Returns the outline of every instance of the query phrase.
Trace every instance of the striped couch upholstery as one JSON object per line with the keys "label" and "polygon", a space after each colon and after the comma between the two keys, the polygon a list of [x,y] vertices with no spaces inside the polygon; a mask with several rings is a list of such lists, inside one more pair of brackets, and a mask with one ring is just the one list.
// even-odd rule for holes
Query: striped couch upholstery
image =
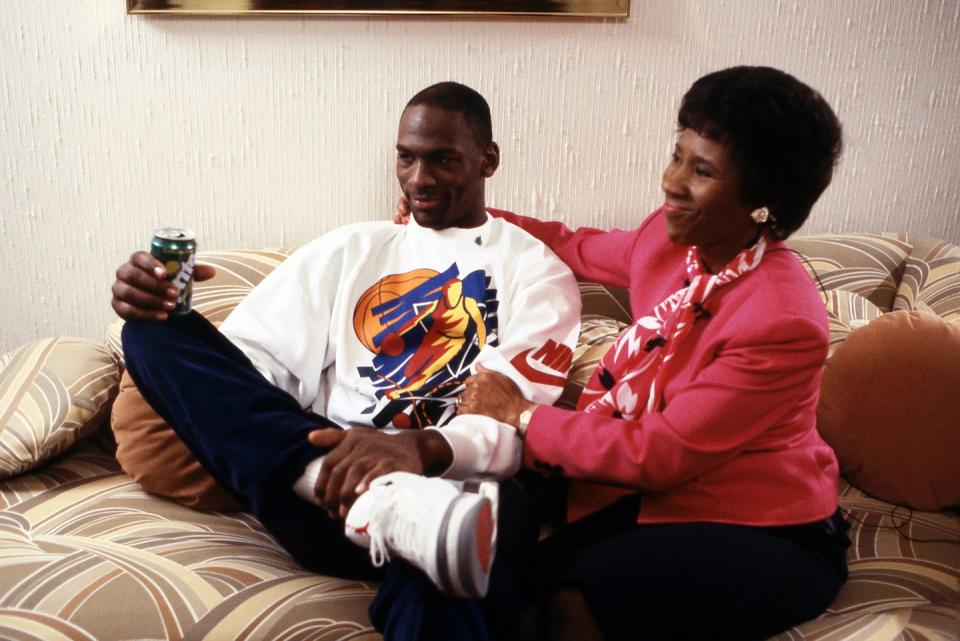
{"label": "striped couch upholstery", "polygon": [[[0,481],[0,639],[13,641],[173,639],[206,640],[379,640],[365,614],[374,587],[361,582],[309,574],[299,569],[249,514],[193,510],[146,493],[121,470],[109,451],[108,432],[101,430],[55,460],[31,472]],[[840,502],[851,524],[850,580],[826,614],[776,637],[781,640],[960,640],[960,516],[953,512],[915,512],[880,501],[845,483]],[[834,347],[859,326],[893,309],[925,309],[960,323],[960,248],[940,240],[896,235],[827,235],[798,238],[791,243],[822,284]],[[560,402],[570,406],[602,353],[631,318],[625,292],[582,282],[583,330],[571,379]],[[290,252],[283,250],[209,252],[201,257],[218,268],[218,277],[195,288],[195,307],[212,319],[221,321],[241,298]],[[109,328],[106,343],[118,352],[119,321]]]}

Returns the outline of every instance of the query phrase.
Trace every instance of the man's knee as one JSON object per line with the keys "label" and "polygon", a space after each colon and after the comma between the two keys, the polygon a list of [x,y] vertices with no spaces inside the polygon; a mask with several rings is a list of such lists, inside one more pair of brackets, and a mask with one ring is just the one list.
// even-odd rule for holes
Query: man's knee
{"label": "man's knee", "polygon": [[124,323],[121,329],[121,342],[125,351],[130,347],[138,345],[142,342],[143,336],[152,323],[141,321],[128,320]]}
{"label": "man's knee", "polygon": [[128,368],[133,364],[134,368],[140,360],[152,353],[164,354],[167,350],[162,346],[168,341],[163,337],[170,332],[163,322],[133,320],[125,322],[121,330],[121,343],[123,348],[124,358]]}

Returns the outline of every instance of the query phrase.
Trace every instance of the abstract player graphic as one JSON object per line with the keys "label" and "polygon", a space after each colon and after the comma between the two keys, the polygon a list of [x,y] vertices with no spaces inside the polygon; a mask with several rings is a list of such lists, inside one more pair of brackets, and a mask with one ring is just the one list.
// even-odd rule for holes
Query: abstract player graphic
{"label": "abstract player graphic", "polygon": [[485,344],[496,345],[497,313],[496,289],[488,288],[489,279],[481,269],[461,278],[456,263],[441,273],[426,268],[383,277],[361,295],[354,312],[354,329],[360,342],[375,355],[372,367],[360,367],[357,372],[374,382],[378,402],[364,412],[375,413],[372,423],[381,427],[418,428],[438,424],[455,413],[451,402],[469,372],[469,365]]}

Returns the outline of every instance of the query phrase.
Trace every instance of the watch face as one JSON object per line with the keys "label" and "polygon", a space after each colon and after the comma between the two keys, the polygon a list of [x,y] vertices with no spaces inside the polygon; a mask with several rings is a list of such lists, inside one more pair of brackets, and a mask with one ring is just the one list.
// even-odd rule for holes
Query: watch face
{"label": "watch face", "polygon": [[519,420],[518,428],[521,433],[525,433],[529,423],[532,417],[533,409],[528,409],[520,413]]}

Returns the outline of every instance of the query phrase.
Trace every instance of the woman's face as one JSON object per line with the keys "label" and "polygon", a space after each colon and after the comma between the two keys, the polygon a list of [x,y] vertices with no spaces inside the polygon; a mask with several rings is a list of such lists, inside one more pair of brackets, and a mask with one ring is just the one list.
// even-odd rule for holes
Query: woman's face
{"label": "woman's face", "polygon": [[721,268],[756,237],[759,229],[749,216],[751,209],[741,201],[738,170],[731,158],[729,150],[724,144],[703,136],[690,129],[683,129],[679,136],[662,178],[662,188],[666,196],[664,208],[669,239],[678,245],[697,245],[708,270],[715,271]]}

